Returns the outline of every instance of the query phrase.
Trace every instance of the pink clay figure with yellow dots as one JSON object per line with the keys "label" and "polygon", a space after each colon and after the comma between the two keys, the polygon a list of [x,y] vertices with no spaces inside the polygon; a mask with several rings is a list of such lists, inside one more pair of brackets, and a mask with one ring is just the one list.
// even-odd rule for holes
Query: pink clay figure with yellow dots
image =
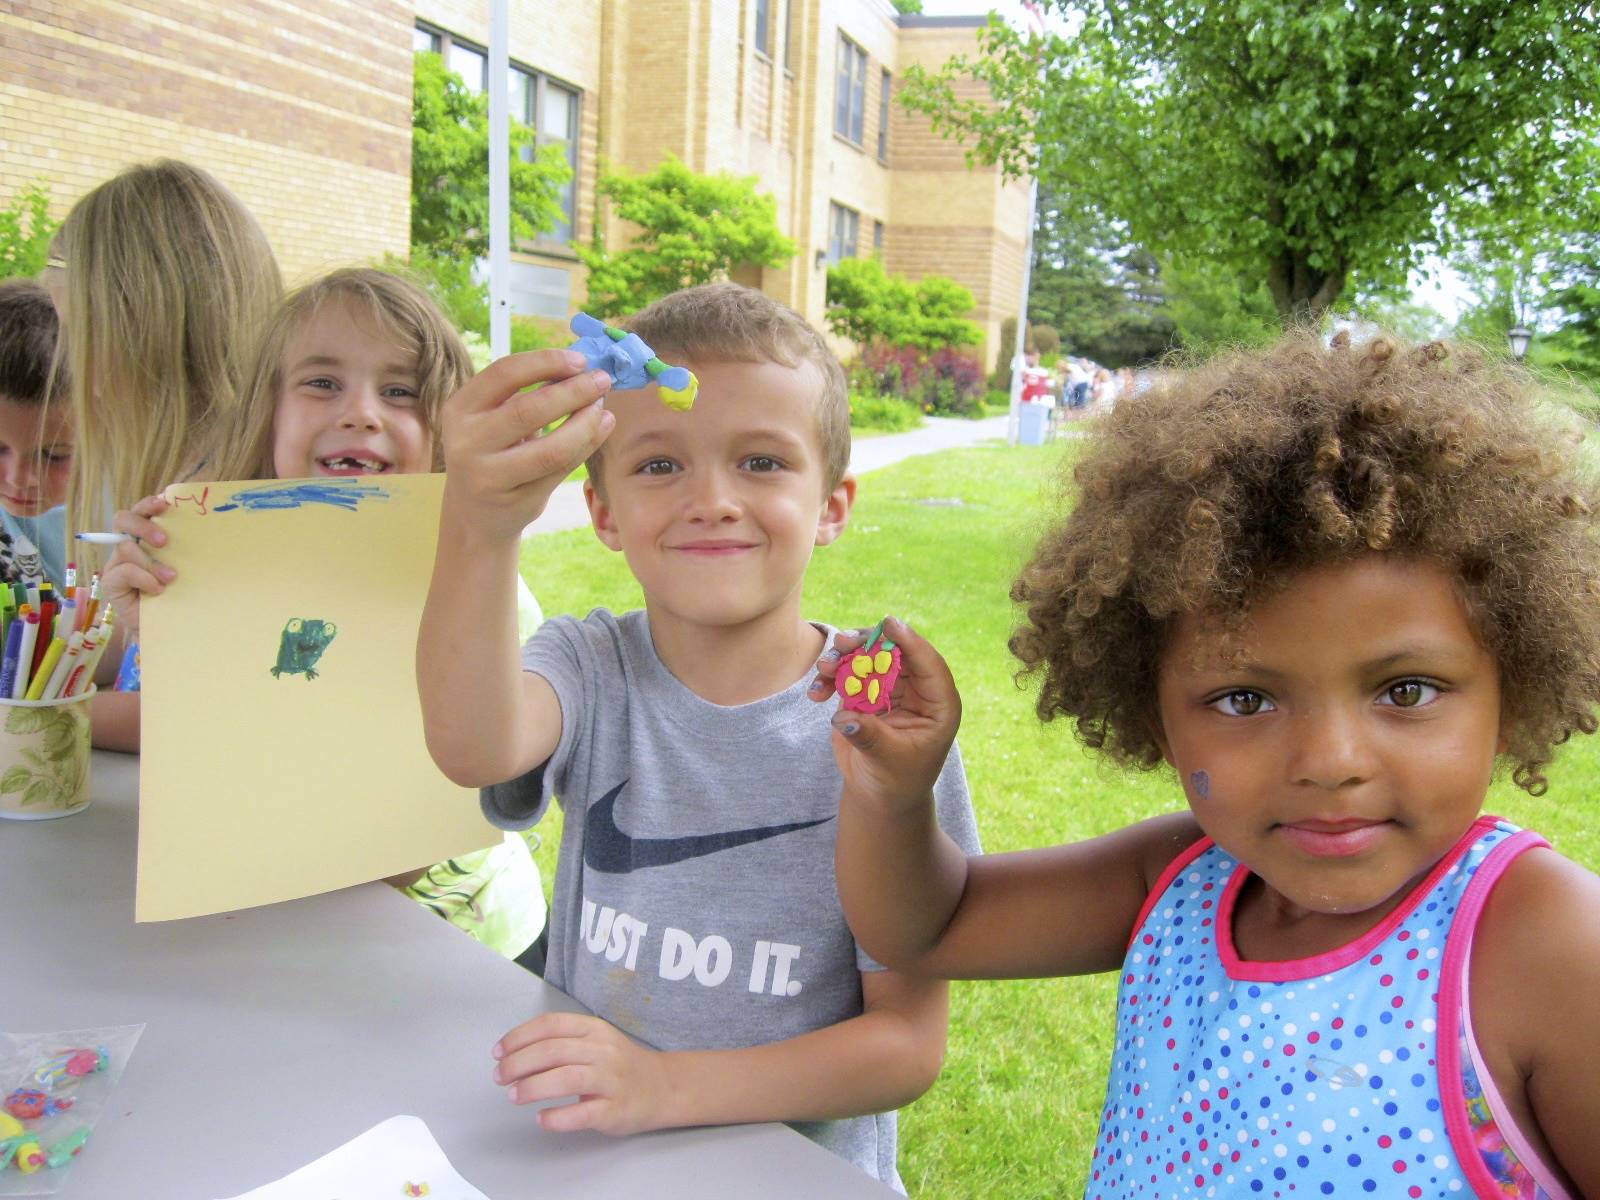
{"label": "pink clay figure with yellow dots", "polygon": [[884,623],[880,621],[871,632],[862,646],[842,660],[836,676],[836,690],[841,698],[841,708],[850,711],[878,715],[892,710],[892,692],[900,674],[902,662],[900,648],[883,634]]}

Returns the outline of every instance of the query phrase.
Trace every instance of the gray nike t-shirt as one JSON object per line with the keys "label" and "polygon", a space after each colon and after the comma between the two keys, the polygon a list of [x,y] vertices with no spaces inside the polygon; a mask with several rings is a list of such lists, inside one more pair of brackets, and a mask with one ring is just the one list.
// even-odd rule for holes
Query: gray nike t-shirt
{"label": "gray nike t-shirt", "polygon": [[[832,756],[829,720],[837,705],[807,700],[808,675],[777,695],[736,707],[717,706],[699,697],[669,672],[656,655],[643,610],[618,616],[599,608],[582,621],[560,616],[546,622],[524,648],[523,665],[548,680],[560,701],[563,724],[559,744],[545,767],[482,792],[484,814],[500,828],[525,828],[541,818],[552,795],[562,798],[565,820],[550,918],[549,980],[595,1013],[648,1045],[664,1050],[736,1048],[781,1041],[861,1014],[861,971],[881,969],[855,944],[838,900],[833,854],[841,782]],[[895,1113],[793,1126],[897,1189]],[[969,853],[980,848],[958,748],[953,748],[935,787],[940,825]]]}

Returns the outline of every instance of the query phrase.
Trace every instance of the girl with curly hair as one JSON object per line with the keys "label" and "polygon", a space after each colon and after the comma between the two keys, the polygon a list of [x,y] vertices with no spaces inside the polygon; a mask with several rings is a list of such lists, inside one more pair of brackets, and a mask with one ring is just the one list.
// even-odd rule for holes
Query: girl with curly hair
{"label": "girl with curly hair", "polygon": [[[1120,402],[1075,470],[1077,504],[1042,541],[1012,592],[1026,616],[1010,647],[1040,686],[1040,718],[1070,717],[1081,740],[1128,767],[1171,766],[1188,808],[1079,844],[969,859],[938,831],[929,790],[959,725],[960,699],[944,661],[920,636],[891,621],[905,666],[888,715],[837,714],[835,752],[844,779],[836,863],[845,910],[865,950],[895,970],[961,979],[1120,972],[1115,1051],[1090,1173],[1089,1196],[1330,1195],[1553,1197],[1600,1193],[1600,879],[1554,852],[1542,838],[1480,811],[1498,763],[1538,795],[1555,745],[1595,729],[1600,687],[1600,497],[1572,426],[1515,370],[1436,344],[1409,351],[1382,337],[1359,349],[1301,334],[1265,352],[1231,354]],[[822,662],[812,696],[831,694],[837,657]]]}

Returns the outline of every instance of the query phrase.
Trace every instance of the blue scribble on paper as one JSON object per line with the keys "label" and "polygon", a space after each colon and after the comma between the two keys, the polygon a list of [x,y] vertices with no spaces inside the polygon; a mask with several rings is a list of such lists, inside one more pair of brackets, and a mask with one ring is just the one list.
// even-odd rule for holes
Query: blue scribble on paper
{"label": "blue scribble on paper", "polygon": [[391,495],[379,486],[362,482],[298,482],[289,484],[276,484],[246,489],[232,494],[227,504],[216,506],[212,511],[220,513],[241,509],[247,511],[261,511],[295,509],[308,504],[323,504],[353,512],[363,500],[389,499]]}

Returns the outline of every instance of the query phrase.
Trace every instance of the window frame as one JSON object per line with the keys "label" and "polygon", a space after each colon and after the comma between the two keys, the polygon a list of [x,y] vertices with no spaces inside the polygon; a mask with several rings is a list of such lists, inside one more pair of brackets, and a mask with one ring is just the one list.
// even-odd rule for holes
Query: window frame
{"label": "window frame", "polygon": [[[830,199],[829,228],[829,240],[826,258],[827,265],[831,267],[847,258],[859,257],[860,211]],[[847,254],[844,234],[847,228],[849,237]]]}
{"label": "window frame", "polygon": [[877,148],[877,158],[880,163],[887,164],[889,145],[889,124],[891,111],[892,75],[885,67],[881,72],[881,93],[879,109],[880,126],[878,131]]}
{"label": "window frame", "polygon": [[775,0],[753,0],[754,16],[754,38],[753,47],[756,52],[770,61],[772,57],[772,5]]}
{"label": "window frame", "polygon": [[[512,111],[509,115],[535,130],[535,148],[555,142],[568,146],[567,160],[573,174],[567,189],[566,235],[562,236],[559,231],[537,235],[534,244],[542,250],[557,248],[568,253],[576,237],[579,191],[579,157],[584,93],[582,89],[517,60],[509,59],[507,68],[511,76],[519,74],[527,77],[530,85],[526,92],[531,110],[520,113]],[[414,30],[429,36],[435,47],[431,52],[439,54],[448,68],[450,64],[449,52],[457,44],[484,58],[484,73],[479,94],[486,94],[488,82],[488,51],[476,42],[424,21],[418,20],[413,23]],[[569,137],[562,139],[543,131],[540,119],[544,113],[546,91],[550,86],[568,94],[572,101],[569,111]],[[513,80],[508,77],[508,98],[514,102],[515,91],[509,87]]]}
{"label": "window frame", "polygon": [[858,149],[864,150],[864,123],[866,96],[866,81],[869,58],[866,50],[840,30],[835,74],[834,134]]}

